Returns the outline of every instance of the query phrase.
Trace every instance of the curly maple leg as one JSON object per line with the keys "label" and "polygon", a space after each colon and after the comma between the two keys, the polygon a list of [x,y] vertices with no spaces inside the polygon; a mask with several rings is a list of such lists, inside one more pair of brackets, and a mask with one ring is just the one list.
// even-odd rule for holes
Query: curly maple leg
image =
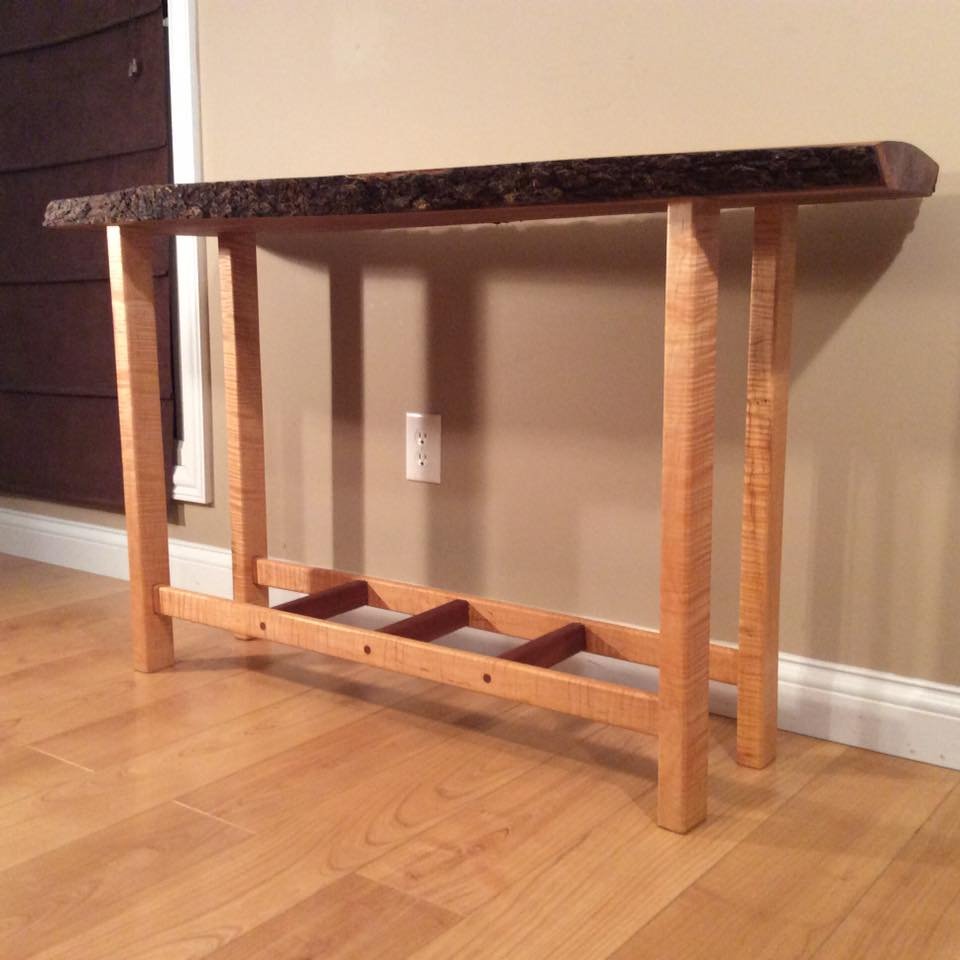
{"label": "curly maple leg", "polygon": [[684,833],[705,819],[707,804],[708,678],[717,305],[719,209],[708,202],[682,201],[668,205],[667,243],[662,489],[661,494],[661,641],[659,707],[659,772],[658,821],[661,826]]}
{"label": "curly maple leg", "polygon": [[795,205],[757,207],[755,218],[748,354],[746,432],[739,613],[737,760],[742,765],[761,768],[773,761],[776,751],[781,545],[790,343],[795,266],[797,209]]}
{"label": "curly maple leg", "polygon": [[175,659],[171,618],[154,612],[154,587],[169,584],[167,513],[167,482],[164,460],[152,261],[153,235],[142,230],[108,226],[107,235],[117,377],[117,387],[131,594],[131,629],[134,665],[138,671],[151,672],[173,665]]}
{"label": "curly maple leg", "polygon": [[223,337],[224,381],[228,450],[229,494],[232,539],[233,595],[235,600],[266,606],[268,601],[268,589],[256,583],[256,558],[267,556],[267,544],[263,426],[260,357],[258,295],[255,236],[248,234],[227,234],[219,237],[219,264]]}

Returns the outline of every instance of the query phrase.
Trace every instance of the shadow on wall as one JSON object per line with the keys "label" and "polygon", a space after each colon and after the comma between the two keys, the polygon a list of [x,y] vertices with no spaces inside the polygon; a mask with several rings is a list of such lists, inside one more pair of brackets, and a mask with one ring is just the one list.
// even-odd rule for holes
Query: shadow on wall
{"label": "shadow on wall", "polygon": [[[264,247],[276,255],[330,275],[333,433],[333,563],[340,568],[411,578],[411,574],[365,555],[365,517],[371,478],[364,462],[365,402],[365,357],[374,336],[402,336],[402,327],[372,329],[364,308],[364,271],[400,271],[421,277],[426,288],[425,317],[403,318],[425,324],[424,403],[444,416],[444,482],[429,499],[426,530],[429,581],[436,585],[642,624],[655,624],[661,410],[664,219],[645,216],[499,226],[261,238]],[[847,519],[854,499],[865,496],[863,471],[871,471],[877,557],[866,581],[876,616],[866,629],[882,650],[896,638],[881,629],[894,566],[882,550],[895,521],[888,510],[899,474],[889,471],[891,430],[883,418],[910,419],[910,399],[892,392],[885,410],[883,377],[895,377],[903,360],[917,360],[903,329],[877,338],[869,317],[857,316],[868,342],[862,355],[880,369],[863,369],[791,415],[793,458],[809,457],[806,475],[814,489],[800,519],[810,543],[803,590],[785,585],[784,641],[824,659],[845,659],[836,639],[850,629],[846,591],[848,557],[860,544]],[[821,206],[802,210],[792,378],[798,383],[896,257],[917,218],[918,201]],[[718,376],[714,637],[735,640],[751,218],[748,210],[723,215]],[[524,476],[497,490],[506,475],[490,454],[495,439],[499,454],[513,441],[528,451]],[[610,517],[611,567],[603,568],[583,531],[595,518]],[[953,616],[953,585],[960,580],[957,561],[944,555],[945,571],[934,601],[943,620]],[[960,511],[954,497],[950,522],[954,541],[960,540]],[[499,509],[512,515],[509,525],[489,522]],[[874,417],[877,426],[864,431],[862,417]],[[297,443],[306,431],[293,427],[289,436]],[[790,516],[784,554],[791,556]],[[806,613],[793,613],[801,593]],[[579,447],[584,453],[579,465],[570,455]]]}
{"label": "shadow on wall", "polygon": [[[960,325],[942,312],[955,298],[956,269],[948,250],[924,245],[925,257],[942,257],[941,263],[919,262],[914,252],[908,268],[914,281],[904,310],[855,311],[865,292],[892,261],[912,227],[920,201],[821,207],[801,231],[799,274],[802,282],[795,321],[792,424],[802,423],[806,436],[793,435],[793,452],[807,489],[793,491],[800,512],[808,517],[805,551],[790,558],[790,540],[785,541],[786,577],[795,572],[801,582],[784,586],[795,621],[783,623],[784,639],[798,638],[807,654],[823,659],[862,663],[868,650],[869,664],[896,673],[960,682],[960,665],[954,641],[960,615],[960,428],[957,373],[960,369]],[[940,195],[929,202],[924,216],[955,224],[960,222],[960,198]],[[830,385],[823,391],[804,390],[803,372],[817,363],[815,383]],[[841,341],[835,350],[823,351],[833,336]],[[804,517],[793,517],[793,528],[798,532]],[[791,493],[788,461],[788,501]]]}
{"label": "shadow on wall", "polygon": [[[659,455],[662,330],[663,223],[658,217],[626,220],[315,236],[309,238],[271,237],[263,244],[272,252],[330,273],[333,413],[334,564],[347,569],[370,570],[365,554],[364,373],[364,336],[372,334],[363,312],[362,270],[415,272],[425,280],[425,355],[423,366],[425,409],[443,412],[444,480],[432,494],[425,532],[429,568],[422,577],[438,585],[476,592],[499,588],[486,565],[484,503],[490,491],[486,444],[499,416],[490,412],[489,383],[498,377],[511,381],[512,425],[532,448],[551,444],[551,431],[601,434],[605,445],[622,448],[639,443]],[[627,316],[537,317],[535,333],[496,348],[490,345],[484,321],[491,286],[520,277],[525,284],[549,285],[559,278],[583,286],[623,286],[656,292]],[[518,553],[536,557],[535,568],[546,589],[535,602],[574,607],[579,593],[577,504],[559,503],[554,495],[546,511],[534,510],[538,532],[521,531]],[[536,501],[543,486],[578,489],[575,465],[562,477],[530,473],[519,481],[521,499]],[[626,481],[634,498],[655,503],[660,478],[654,471]],[[627,367],[635,386],[628,409],[610,384],[609,366]],[[608,484],[611,494],[623,485],[623,473]],[[371,335],[397,336],[382,327]],[[624,337],[633,348],[624,354]]]}

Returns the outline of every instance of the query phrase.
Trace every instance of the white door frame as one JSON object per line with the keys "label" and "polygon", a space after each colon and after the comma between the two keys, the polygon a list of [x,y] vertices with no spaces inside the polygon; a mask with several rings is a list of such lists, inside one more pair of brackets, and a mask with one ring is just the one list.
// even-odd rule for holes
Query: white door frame
{"label": "white door frame", "polygon": [[[177,237],[175,241],[178,331],[177,382],[183,434],[177,445],[176,464],[173,477],[173,495],[175,500],[206,504],[212,501],[212,467],[209,372],[209,348],[206,318],[206,275],[203,246],[198,237]],[[197,46],[197,19],[196,0],[169,0],[167,14],[173,173],[174,182],[194,182],[202,179],[202,164]]]}

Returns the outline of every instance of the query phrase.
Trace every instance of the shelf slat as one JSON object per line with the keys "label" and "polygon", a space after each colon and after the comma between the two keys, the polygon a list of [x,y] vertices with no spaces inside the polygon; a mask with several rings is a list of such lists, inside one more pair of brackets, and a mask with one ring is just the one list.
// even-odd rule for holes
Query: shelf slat
{"label": "shelf slat", "polygon": [[585,650],[586,632],[582,623],[571,623],[499,654],[501,659],[549,668],[576,654]]}
{"label": "shelf slat", "polygon": [[366,581],[354,580],[340,585],[277,605],[274,609],[322,619],[327,619],[368,604],[368,589]]}
{"label": "shelf slat", "polygon": [[383,628],[379,632],[425,642],[429,642],[469,625],[470,608],[466,601],[457,599],[450,601],[439,606],[402,620]]}

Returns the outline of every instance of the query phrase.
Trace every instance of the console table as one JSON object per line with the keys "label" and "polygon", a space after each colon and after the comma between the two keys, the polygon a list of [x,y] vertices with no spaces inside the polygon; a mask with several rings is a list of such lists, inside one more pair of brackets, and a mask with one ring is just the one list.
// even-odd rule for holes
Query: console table
{"label": "console table", "polygon": [[[876,143],[572,160],[318,178],[143,186],[102,195],[51,202],[44,223],[57,228],[105,228],[110,266],[130,573],[134,663],[137,670],[156,671],[174,663],[172,618],[188,620],[535,705],[659,736],[658,822],[683,833],[706,817],[709,679],[737,686],[737,760],[762,768],[774,758],[776,733],[779,582],[790,335],[798,204],[924,197],[934,192],[938,165],[909,143]],[[666,210],[666,283],[660,613],[659,632],[275,559],[267,551],[256,250],[257,235],[277,231],[384,229],[639,213]],[[153,239],[170,233],[215,236],[219,242],[234,595],[230,601],[170,586],[167,520],[168,483],[162,449],[152,271]],[[719,219],[721,208],[755,207],[750,313],[738,648],[710,642],[709,629]],[[558,662],[583,651],[659,667],[657,694],[552,670]],[[498,658],[429,642],[466,625],[524,641]],[[376,632],[327,619],[365,604],[408,614],[407,618]],[[307,596],[270,609],[267,587],[285,588]]]}

